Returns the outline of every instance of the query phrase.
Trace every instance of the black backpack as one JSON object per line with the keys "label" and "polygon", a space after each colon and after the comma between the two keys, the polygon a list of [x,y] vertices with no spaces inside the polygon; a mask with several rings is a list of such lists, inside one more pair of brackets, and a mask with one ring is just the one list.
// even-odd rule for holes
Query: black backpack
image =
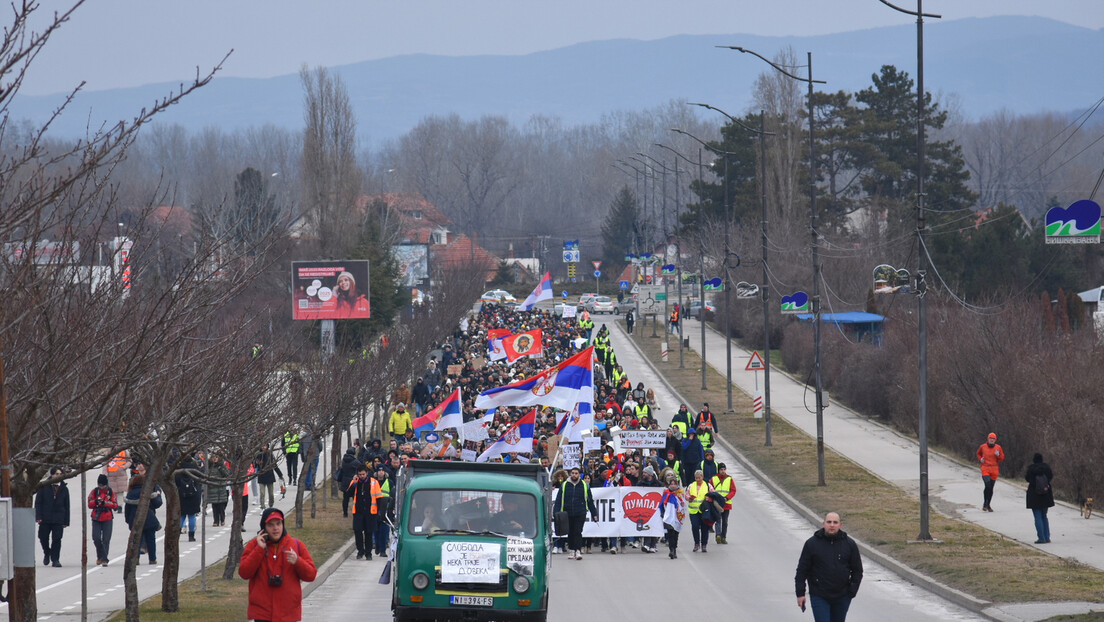
{"label": "black backpack", "polygon": [[1050,485],[1049,480],[1045,473],[1039,472],[1034,476],[1034,491],[1036,495],[1044,496],[1050,493]]}

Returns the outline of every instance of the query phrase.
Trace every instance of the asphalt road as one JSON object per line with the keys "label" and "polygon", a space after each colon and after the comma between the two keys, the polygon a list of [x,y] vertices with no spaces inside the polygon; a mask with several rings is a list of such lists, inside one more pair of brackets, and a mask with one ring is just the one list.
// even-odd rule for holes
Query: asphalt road
{"label": "asphalt road", "polygon": [[[663,553],[651,555],[632,548],[620,555],[594,553],[577,562],[558,555],[552,558],[550,621],[572,622],[599,618],[644,620],[685,619],[702,605],[727,619],[774,620],[811,620],[811,612],[801,613],[796,605],[793,580],[795,567],[803,542],[814,532],[809,523],[769,493],[767,489],[741,469],[722,448],[717,448],[719,461],[726,462],[738,488],[730,521],[729,545],[711,544],[707,554],[693,553],[689,528],[685,529],[677,560],[671,560]],[[881,567],[865,559],[865,578],[847,619],[860,622],[892,619],[900,622],[985,620],[978,616],[910,584]],[[378,559],[368,562],[350,558],[304,602],[304,619],[345,620],[389,612],[391,586],[377,583],[385,562]],[[656,390],[660,420],[667,421],[677,408],[680,399],[670,393],[624,335],[614,329],[611,337],[620,361],[634,383],[643,382]],[[596,323],[614,319],[599,316]],[[842,511],[846,531],[846,510]]]}

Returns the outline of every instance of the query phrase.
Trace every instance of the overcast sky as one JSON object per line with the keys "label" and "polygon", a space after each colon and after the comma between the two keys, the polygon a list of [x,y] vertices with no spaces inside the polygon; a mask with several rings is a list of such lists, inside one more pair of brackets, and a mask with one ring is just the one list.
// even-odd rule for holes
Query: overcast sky
{"label": "overcast sky", "polygon": [[[455,56],[479,54],[524,54],[587,41],[621,38],[652,40],[680,34],[816,35],[915,22],[913,18],[896,12],[874,0],[491,0],[89,0],[53,38],[33,66],[22,87],[22,94],[43,94],[69,90],[84,80],[88,91],[192,79],[197,67],[210,68],[233,48],[220,76],[267,77],[297,72],[303,64],[333,66],[405,54],[420,53]],[[1093,29],[1104,29],[1104,0],[925,0],[924,12],[941,14],[944,20],[1001,15],[1039,15]],[[41,17],[70,2],[42,0]],[[917,0],[894,0],[894,4],[915,10]]]}

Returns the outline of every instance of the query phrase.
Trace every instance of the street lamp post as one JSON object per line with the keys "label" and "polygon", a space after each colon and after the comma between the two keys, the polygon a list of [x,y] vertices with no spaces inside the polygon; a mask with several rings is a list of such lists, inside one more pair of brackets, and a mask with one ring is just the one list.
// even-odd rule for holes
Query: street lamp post
{"label": "street lamp post", "polygon": [[[702,313],[698,319],[698,323],[701,330],[701,391],[708,390],[705,386],[705,318],[704,308],[705,300],[705,246],[702,233],[704,224],[701,217],[702,210],[698,209],[698,269],[700,273],[698,277],[698,290],[699,300],[702,304]],[[686,161],[690,165],[698,164],[698,191],[701,192],[702,178],[702,170],[701,147],[698,148],[698,161],[695,162],[666,145],[656,143],[656,147],[664,148]],[[682,283],[681,272],[679,278],[679,283]],[[701,193],[697,198],[701,201]]]}
{"label": "street lamp post", "polygon": [[826,84],[821,80],[814,80],[812,76],[812,59],[811,52],[807,53],[807,77],[803,78],[790,72],[754,51],[738,46],[717,46],[754,55],[785,76],[808,84],[809,162],[810,225],[811,233],[813,274],[812,304],[814,340],[814,364],[817,435],[818,486],[826,485],[824,450],[823,407],[823,391],[821,369],[821,328],[819,287],[821,278],[818,251],[819,247],[817,225],[816,190],[815,123],[813,98],[814,84]]}
{"label": "street lamp post", "polygon": [[700,106],[720,113],[740,127],[758,135],[760,148],[760,189],[762,260],[762,296],[764,324],[764,372],[765,446],[772,446],[770,398],[770,354],[769,283],[767,263],[767,246],[766,177],[765,142],[766,136],[774,136],[775,132],[765,132],[765,111],[760,110],[760,129],[752,128],[726,112],[708,104],[691,102],[690,105]]}
{"label": "street lamp post", "polygon": [[[730,319],[731,315],[729,272],[730,273],[729,258],[733,255],[730,250],[729,229],[729,224],[731,208],[730,199],[730,180],[728,174],[728,157],[734,153],[714,148],[694,135],[679,129],[672,128],[672,131],[685,135],[693,139],[707,149],[722,157],[724,164],[724,254],[723,262],[724,274],[725,326],[726,356],[727,412],[733,412],[732,401],[732,368]],[[702,314],[704,322],[704,297],[702,301],[703,307]]]}
{"label": "street lamp post", "polygon": [[917,274],[918,334],[918,393],[919,407],[918,416],[920,507],[920,531],[917,541],[932,541],[929,524],[930,520],[929,498],[927,388],[927,327],[925,297],[926,289],[927,253],[923,239],[925,225],[924,198],[925,167],[926,161],[924,82],[923,17],[941,18],[940,15],[923,13],[922,0],[917,0],[917,10],[913,12],[894,5],[884,0],[878,0],[890,8],[917,18],[917,166],[917,224],[916,233],[919,261],[919,269]]}

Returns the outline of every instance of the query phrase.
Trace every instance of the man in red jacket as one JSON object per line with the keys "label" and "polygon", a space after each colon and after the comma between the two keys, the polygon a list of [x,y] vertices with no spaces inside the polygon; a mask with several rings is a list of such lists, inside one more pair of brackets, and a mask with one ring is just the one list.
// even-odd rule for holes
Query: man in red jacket
{"label": "man in red jacket", "polygon": [[999,475],[999,464],[1006,458],[1002,448],[997,442],[997,437],[996,433],[990,433],[986,442],[979,447],[976,454],[979,461],[984,484],[983,499],[983,511],[992,512],[991,503],[995,483]]}
{"label": "man in red jacket", "polygon": [[257,622],[299,622],[302,618],[302,581],[311,582],[316,578],[317,570],[306,546],[300,541],[286,534],[283,513],[275,508],[267,508],[261,516],[261,530],[255,539],[246,544],[239,568],[239,576],[249,581],[249,593],[248,618]]}

